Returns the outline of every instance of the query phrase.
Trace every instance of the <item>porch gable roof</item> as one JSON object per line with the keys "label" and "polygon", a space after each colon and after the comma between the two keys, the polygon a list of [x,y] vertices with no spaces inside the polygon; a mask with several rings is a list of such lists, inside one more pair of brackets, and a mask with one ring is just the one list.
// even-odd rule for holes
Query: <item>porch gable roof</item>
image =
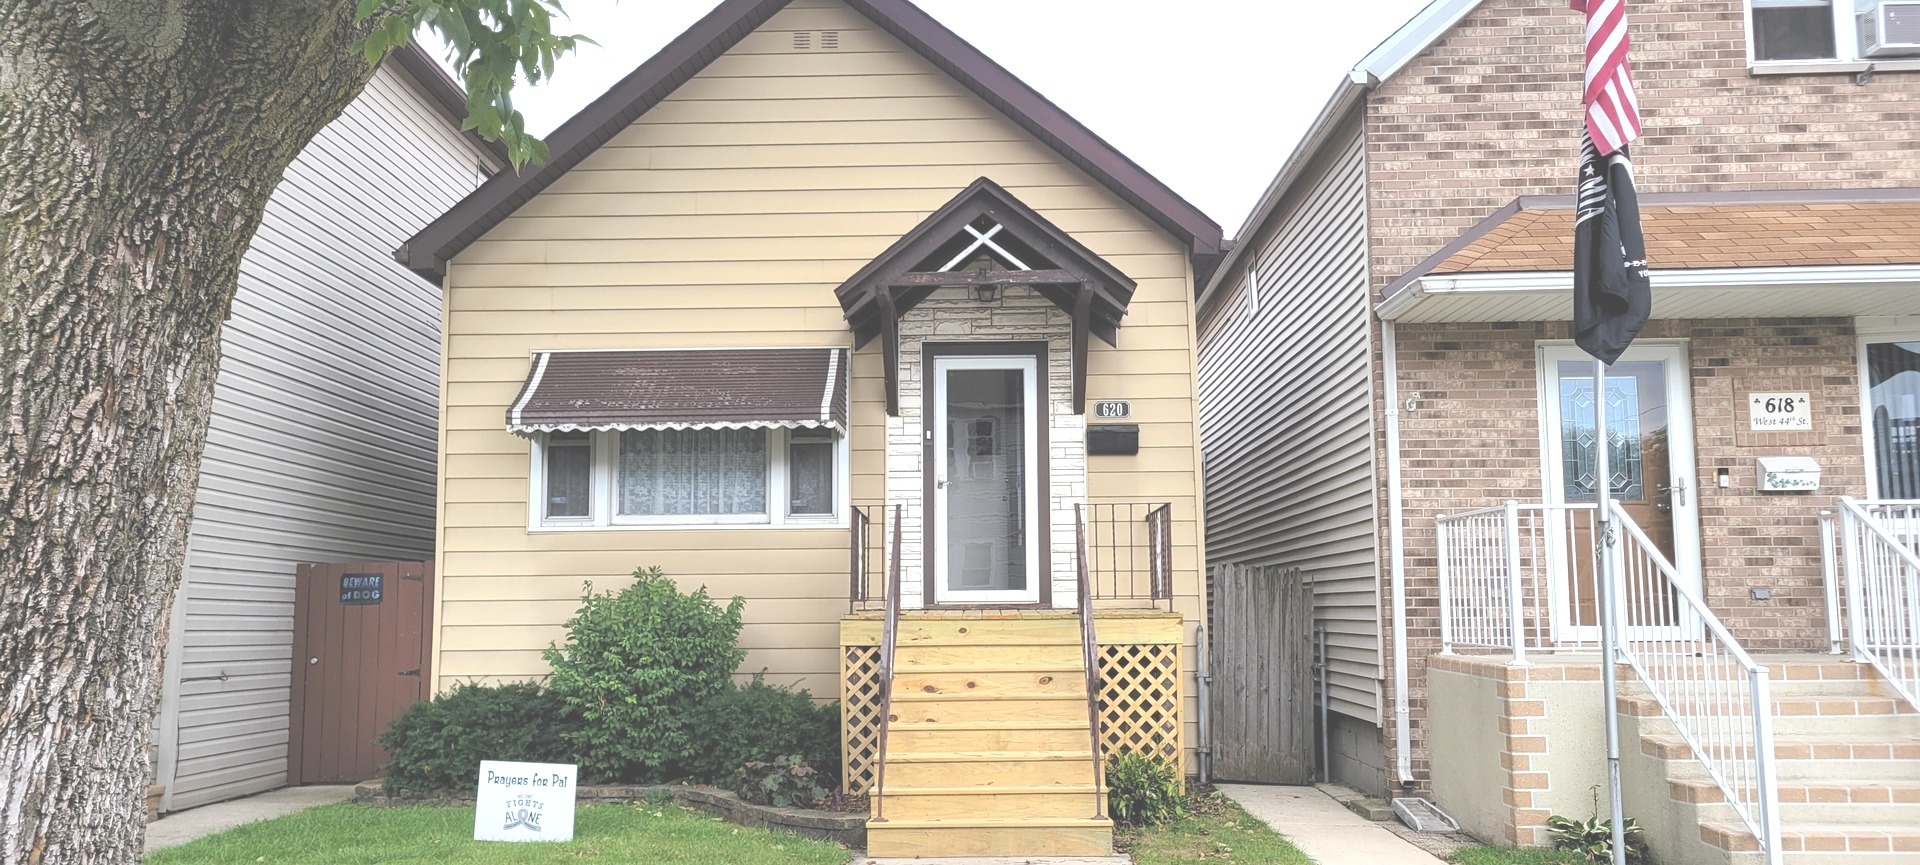
{"label": "porch gable roof", "polygon": [[[436,285],[443,280],[447,262],[757,29],[792,0],[724,0],[720,5],[549,135],[549,160],[543,165],[501,172],[413,236],[394,252],[395,259]],[[1209,217],[1053,103],[908,0],[842,0],[916,52],[1183,243],[1197,262],[1210,262],[1220,253],[1222,230]]]}

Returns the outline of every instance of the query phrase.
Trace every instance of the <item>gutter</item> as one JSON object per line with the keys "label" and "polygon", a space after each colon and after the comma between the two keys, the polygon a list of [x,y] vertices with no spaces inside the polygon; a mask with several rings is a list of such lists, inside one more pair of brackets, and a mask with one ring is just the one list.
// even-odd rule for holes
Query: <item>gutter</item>
{"label": "gutter", "polygon": [[1396,744],[1396,770],[1401,786],[1414,784],[1411,756],[1411,731],[1407,637],[1407,600],[1405,578],[1404,502],[1401,486],[1400,402],[1397,375],[1397,342],[1396,323],[1383,315],[1382,328],[1385,415],[1386,481],[1388,497],[1389,569],[1391,590],[1394,693],[1394,720]]}
{"label": "gutter", "polygon": [[[1746,267],[1650,270],[1650,281],[1653,289],[1752,289],[1832,287],[1903,286],[1920,282],[1920,264],[1894,265],[1827,265],[1776,267]],[[1407,281],[1385,297],[1376,307],[1376,314],[1384,321],[1400,320],[1427,299],[1455,295],[1550,295],[1570,293],[1574,287],[1572,271],[1455,273],[1423,276]],[[1833,314],[1854,314],[1838,310]]]}

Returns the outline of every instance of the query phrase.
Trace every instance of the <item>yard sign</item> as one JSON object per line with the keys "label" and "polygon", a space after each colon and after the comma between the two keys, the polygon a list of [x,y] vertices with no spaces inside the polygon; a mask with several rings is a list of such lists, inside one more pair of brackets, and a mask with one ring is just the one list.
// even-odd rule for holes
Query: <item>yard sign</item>
{"label": "yard sign", "polygon": [[480,841],[569,841],[573,838],[577,771],[577,765],[482,761],[478,771],[474,839]]}

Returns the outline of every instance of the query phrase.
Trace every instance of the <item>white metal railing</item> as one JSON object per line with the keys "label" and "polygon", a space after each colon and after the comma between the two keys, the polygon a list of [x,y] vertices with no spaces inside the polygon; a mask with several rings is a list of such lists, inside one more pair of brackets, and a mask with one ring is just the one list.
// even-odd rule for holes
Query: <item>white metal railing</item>
{"label": "white metal railing", "polygon": [[[1459,648],[1506,651],[1522,662],[1529,651],[1597,645],[1596,637],[1578,626],[1581,612],[1596,608],[1591,541],[1597,508],[1593,503],[1544,504],[1510,501],[1502,505],[1437,518],[1442,652],[1452,652]],[[1580,577],[1568,579],[1570,569]]]}
{"label": "white metal railing", "polygon": [[[1769,671],[1754,662],[1645,532],[1614,502],[1610,513],[1621,539],[1612,549],[1620,660],[1629,664],[1739,816],[1760,841],[1770,865],[1781,862]],[[1506,652],[1523,664],[1529,651],[1596,647],[1599,617],[1594,504],[1541,504],[1510,501],[1501,506],[1443,516],[1437,519],[1442,652],[1476,649]]]}
{"label": "white metal railing", "polygon": [[1781,862],[1781,832],[1772,722],[1769,671],[1752,660],[1702,598],[1616,501],[1610,516],[1622,533],[1615,567],[1619,651],[1717,785],[1728,803],[1759,840],[1770,864]]}
{"label": "white metal railing", "polygon": [[1920,709],[1920,501],[1862,501],[1844,497],[1840,501],[1841,529],[1839,543],[1844,572],[1848,645],[1855,659],[1872,665],[1906,701]]}

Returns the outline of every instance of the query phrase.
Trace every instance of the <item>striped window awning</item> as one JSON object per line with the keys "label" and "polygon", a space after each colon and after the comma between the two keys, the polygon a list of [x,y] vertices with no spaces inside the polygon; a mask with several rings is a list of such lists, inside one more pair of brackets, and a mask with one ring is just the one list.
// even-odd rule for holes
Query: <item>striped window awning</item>
{"label": "striped window awning", "polygon": [[507,430],[521,435],[557,431],[674,429],[818,428],[846,432],[848,412],[848,357],[842,348],[729,349],[536,351],[525,384],[507,412]]}

